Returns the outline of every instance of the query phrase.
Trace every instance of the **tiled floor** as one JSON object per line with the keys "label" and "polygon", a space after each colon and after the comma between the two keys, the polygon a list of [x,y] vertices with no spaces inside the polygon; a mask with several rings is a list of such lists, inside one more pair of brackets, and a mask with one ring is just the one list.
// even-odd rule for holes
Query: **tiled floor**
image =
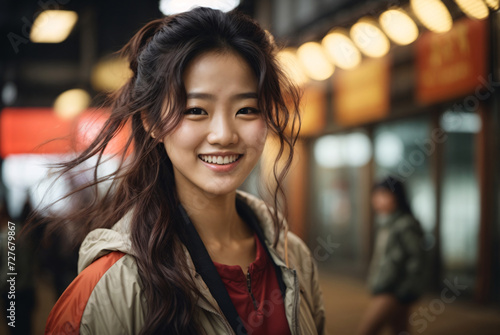
{"label": "tiled floor", "polygon": [[[411,334],[437,335],[500,335],[500,307],[490,307],[480,306],[473,303],[449,299],[447,303],[442,301],[439,296],[426,296],[415,304],[411,313],[417,313],[413,318],[413,326]],[[350,335],[355,333],[369,299],[369,295],[365,290],[363,283],[359,280],[345,277],[322,275],[321,284],[324,295],[325,307],[327,318],[327,328],[332,335]],[[420,313],[420,308],[427,309],[428,313]],[[387,330],[384,334],[391,334]]]}

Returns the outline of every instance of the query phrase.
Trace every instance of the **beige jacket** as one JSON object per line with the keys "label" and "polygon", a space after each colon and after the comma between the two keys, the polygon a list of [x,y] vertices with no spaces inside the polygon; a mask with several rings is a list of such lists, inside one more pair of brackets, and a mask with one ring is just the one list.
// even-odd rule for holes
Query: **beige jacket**
{"label": "beige jacket", "polygon": [[[46,334],[138,334],[143,325],[146,303],[142,294],[140,280],[131,245],[129,226],[130,216],[125,216],[110,229],[97,229],[88,234],[80,248],[78,267],[79,275],[57,302],[50,315],[47,323]],[[282,233],[276,249],[271,246],[274,238],[272,219],[264,202],[246,193],[238,191],[238,197],[246,202],[258,217],[272,258],[281,269],[286,291],[284,300],[286,315],[292,335],[325,334],[325,321],[322,297],[318,282],[318,272],[314,261],[308,248],[296,235],[288,232],[288,254],[289,268],[284,261],[284,238]],[[197,317],[207,334],[235,334],[200,275],[196,271],[187,249],[184,249],[189,266],[189,271],[204,299],[198,299]],[[252,333],[251,329],[247,329],[248,333]]]}

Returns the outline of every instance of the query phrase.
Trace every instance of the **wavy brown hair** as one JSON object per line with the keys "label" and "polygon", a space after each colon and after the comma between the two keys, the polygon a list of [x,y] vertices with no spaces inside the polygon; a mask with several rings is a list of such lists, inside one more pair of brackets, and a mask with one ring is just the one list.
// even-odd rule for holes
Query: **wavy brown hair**
{"label": "wavy brown hair", "polygon": [[[175,129],[181,120],[187,100],[182,74],[190,62],[198,55],[210,51],[238,53],[248,63],[258,79],[258,103],[270,130],[279,140],[280,147],[273,169],[276,188],[273,192],[274,208],[278,207],[278,200],[284,196],[282,184],[293,158],[293,147],[297,138],[300,121],[298,112],[299,92],[284,74],[276,59],[277,50],[269,35],[253,20],[235,11],[227,13],[206,8],[197,8],[187,12],[162,18],[150,22],[137,32],[120,52],[128,58],[133,75],[123,87],[109,97],[111,113],[102,130],[90,146],[74,159],[61,164],[62,173],[68,173],[90,158],[97,157],[93,180],[73,193],[91,189],[94,193],[93,200],[61,218],[51,218],[51,230],[70,222],[80,222],[75,243],[79,244],[90,231],[97,228],[109,228],[128,212],[132,210],[131,231],[132,245],[147,304],[143,334],[195,334],[204,332],[194,319],[195,304],[198,292],[189,274],[183,246],[179,239],[177,211],[178,203],[172,165],[160,140]],[[98,177],[97,168],[104,158],[104,153],[109,143],[129,124],[131,129],[130,136],[120,155],[121,165],[116,172],[105,177]],[[276,211],[270,211],[274,220],[276,246],[283,225]],[[99,194],[99,184],[110,180],[113,185],[103,194]],[[278,167],[278,161],[285,161],[284,168]]]}

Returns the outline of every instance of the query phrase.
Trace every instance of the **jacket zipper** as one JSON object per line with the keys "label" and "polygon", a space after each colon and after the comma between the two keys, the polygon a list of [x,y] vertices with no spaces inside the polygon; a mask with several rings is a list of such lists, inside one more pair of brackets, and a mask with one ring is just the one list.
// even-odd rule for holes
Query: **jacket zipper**
{"label": "jacket zipper", "polygon": [[295,325],[295,334],[300,334],[299,327],[299,322],[298,318],[299,318],[298,314],[300,294],[300,290],[296,270],[293,270],[294,279],[295,293],[294,309]]}
{"label": "jacket zipper", "polygon": [[247,288],[250,295],[252,299],[252,301],[254,305],[255,310],[259,309],[258,308],[258,305],[254,296],[252,292],[251,285],[251,277],[250,272],[248,269],[246,276],[247,284]]}

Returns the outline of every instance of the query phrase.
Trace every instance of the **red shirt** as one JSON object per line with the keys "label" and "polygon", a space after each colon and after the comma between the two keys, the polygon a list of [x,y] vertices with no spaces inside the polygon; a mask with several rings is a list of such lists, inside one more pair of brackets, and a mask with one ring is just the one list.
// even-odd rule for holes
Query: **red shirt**
{"label": "red shirt", "polygon": [[256,234],[254,234],[256,245],[256,260],[249,265],[247,275],[244,274],[240,266],[236,265],[226,265],[215,262],[213,262],[246,329],[248,334],[258,334],[291,335],[285,314],[284,303],[281,293],[273,264],[259,240]]}

